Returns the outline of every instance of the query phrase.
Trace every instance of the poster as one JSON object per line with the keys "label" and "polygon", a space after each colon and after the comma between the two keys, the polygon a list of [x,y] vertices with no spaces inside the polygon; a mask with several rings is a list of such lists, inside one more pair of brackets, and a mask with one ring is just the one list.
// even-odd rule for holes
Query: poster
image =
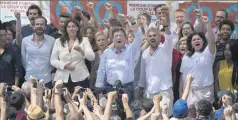
{"label": "poster", "polygon": [[[52,23],[57,26],[58,24],[58,17],[60,13],[65,12],[72,14],[73,17],[74,15],[73,7],[75,6],[79,6],[83,11],[88,11],[87,6],[86,8],[87,1],[77,0],[73,1],[57,0],[53,0],[55,1],[50,1],[50,11],[51,9],[50,14],[51,14],[50,18]],[[98,20],[101,24],[104,19],[108,19],[109,17],[109,15],[104,6],[108,2],[112,4],[113,8],[113,13],[116,18],[117,14],[126,14],[127,12],[127,1],[109,0],[102,1],[96,0],[94,0],[95,8],[94,10],[96,15],[97,20]]]}
{"label": "poster", "polygon": [[[45,1],[40,1],[42,2],[38,1],[0,1],[0,10],[1,18],[2,22],[10,21],[11,20],[15,20],[14,12],[20,12],[21,16],[21,19],[22,25],[25,25],[30,23],[26,15],[26,12],[29,6],[33,4],[39,5],[42,10],[43,14],[43,16],[45,16],[49,21],[48,17],[49,18],[49,2]],[[46,9],[47,7],[48,9]]]}
{"label": "poster", "polygon": [[178,1],[128,1],[127,4],[127,14],[132,15],[136,18],[138,17],[136,16],[135,15],[137,15],[141,12],[143,11],[143,12],[145,11],[151,14],[152,16],[152,22],[155,21],[156,21],[157,17],[155,16],[154,7],[159,4],[165,4],[169,6],[170,10],[171,21],[172,19],[173,21],[173,14],[172,10],[173,11],[179,7],[178,5]]}

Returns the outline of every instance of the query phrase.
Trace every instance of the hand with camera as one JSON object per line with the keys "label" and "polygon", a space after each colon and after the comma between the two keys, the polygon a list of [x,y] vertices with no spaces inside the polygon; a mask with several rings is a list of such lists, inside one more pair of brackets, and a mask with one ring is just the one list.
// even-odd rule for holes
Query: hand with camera
{"label": "hand with camera", "polygon": [[64,89],[63,94],[63,96],[67,103],[71,102],[72,101],[71,96],[67,88],[62,88]]}
{"label": "hand with camera", "polygon": [[97,104],[97,100],[92,91],[88,88],[86,89],[86,93],[88,97],[88,99],[89,97],[92,102],[94,104],[92,105]]}

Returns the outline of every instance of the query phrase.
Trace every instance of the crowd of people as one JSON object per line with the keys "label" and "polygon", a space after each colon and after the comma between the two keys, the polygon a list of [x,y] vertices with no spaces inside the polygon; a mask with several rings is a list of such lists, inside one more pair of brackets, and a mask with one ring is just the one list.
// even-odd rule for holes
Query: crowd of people
{"label": "crowd of people", "polygon": [[116,16],[112,13],[113,8],[112,4],[106,2],[105,7],[110,14],[110,18],[101,24],[96,18],[93,2],[87,2],[88,12],[82,11],[78,5],[73,7],[75,14],[61,13],[58,18],[58,27],[47,23],[47,19],[43,16],[40,7],[36,5],[31,5],[26,13],[31,24],[21,27],[21,14],[16,12],[15,16],[16,20],[5,22],[0,22],[0,120],[98,120],[176,120],[238,120],[238,35],[234,29],[234,23],[228,19],[228,13],[224,10],[218,10],[215,14],[215,27],[212,29],[211,20],[202,14],[198,0],[192,0],[191,3],[198,7],[194,11],[196,15],[196,23],[186,22],[186,10],[178,8],[174,12],[175,22],[171,22],[170,8],[164,4],[155,5],[154,11],[157,18],[156,22],[151,22],[151,15],[147,12],[140,12],[137,16],[120,14]]}

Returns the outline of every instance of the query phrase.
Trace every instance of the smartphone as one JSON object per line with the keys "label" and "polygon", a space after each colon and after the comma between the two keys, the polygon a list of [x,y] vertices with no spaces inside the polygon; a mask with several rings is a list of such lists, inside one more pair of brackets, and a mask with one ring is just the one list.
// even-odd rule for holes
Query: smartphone
{"label": "smartphone", "polygon": [[34,81],[33,86],[33,88],[37,88],[37,81]]}
{"label": "smartphone", "polygon": [[14,92],[14,89],[13,91],[12,86],[8,86],[6,89],[6,92]]}

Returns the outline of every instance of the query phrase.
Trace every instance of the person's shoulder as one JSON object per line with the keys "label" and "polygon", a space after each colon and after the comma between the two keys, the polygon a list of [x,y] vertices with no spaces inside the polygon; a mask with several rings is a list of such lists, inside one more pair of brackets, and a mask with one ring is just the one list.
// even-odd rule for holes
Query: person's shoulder
{"label": "person's shoulder", "polygon": [[23,37],[22,42],[22,44],[25,40],[26,41],[33,39],[33,34],[25,37]]}
{"label": "person's shoulder", "polygon": [[47,40],[50,40],[54,41],[57,40],[53,37],[49,35],[45,34],[44,34]]}
{"label": "person's shoulder", "polygon": [[24,26],[23,24],[22,29],[27,29],[31,28],[29,24],[25,25]]}

